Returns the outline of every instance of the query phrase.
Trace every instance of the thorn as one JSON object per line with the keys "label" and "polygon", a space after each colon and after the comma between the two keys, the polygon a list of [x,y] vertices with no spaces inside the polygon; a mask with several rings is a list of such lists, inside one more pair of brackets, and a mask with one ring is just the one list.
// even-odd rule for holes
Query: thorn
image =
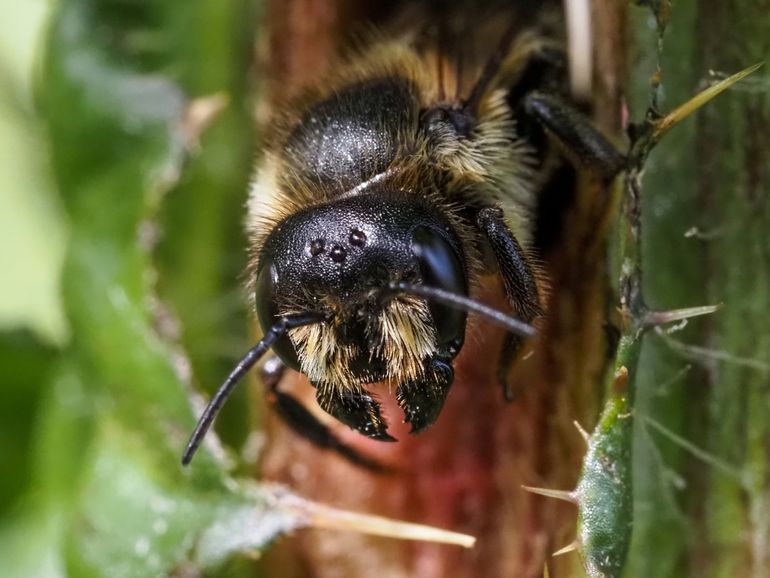
{"label": "thorn", "polygon": [[573,542],[562,548],[552,554],[553,557],[560,556],[579,549],[580,545],[578,541],[574,540]]}
{"label": "thorn", "polygon": [[280,496],[279,505],[299,517],[303,522],[302,526],[340,530],[349,530],[365,534],[388,537],[405,540],[423,541],[447,544],[470,548],[474,547],[476,538],[472,536],[424,525],[405,522],[374,515],[364,514],[342,510],[311,501],[290,493],[286,493]]}
{"label": "thorn", "polygon": [[642,321],[643,326],[647,328],[654,327],[677,321],[686,320],[695,317],[711,314],[722,308],[722,304],[717,305],[703,306],[663,311],[650,311],[645,314]]}
{"label": "thorn", "polygon": [[685,118],[697,110],[734,84],[754,72],[765,63],[760,62],[741,71],[713,85],[697,94],[692,98],[675,109],[655,123],[652,135],[652,141],[656,142],[668,131]]}
{"label": "thorn", "polygon": [[541,488],[526,486],[522,486],[523,489],[529,492],[540,495],[569,502],[574,504],[578,504],[578,500],[576,495],[574,492]]}
{"label": "thorn", "polygon": [[587,445],[590,443],[590,435],[580,424],[577,420],[573,420],[573,424]]}

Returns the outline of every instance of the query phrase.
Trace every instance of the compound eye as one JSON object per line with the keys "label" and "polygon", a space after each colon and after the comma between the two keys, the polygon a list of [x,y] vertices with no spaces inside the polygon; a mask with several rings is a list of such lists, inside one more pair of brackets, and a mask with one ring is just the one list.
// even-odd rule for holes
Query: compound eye
{"label": "compound eye", "polygon": [[[268,331],[274,324],[280,320],[279,311],[276,299],[276,290],[278,282],[278,270],[270,258],[264,258],[259,271],[255,288],[256,311],[263,333]],[[300,364],[295,349],[288,335],[285,335],[272,345],[272,349],[288,368],[300,371]]]}
{"label": "compound eye", "polygon": [[[418,262],[423,283],[427,286],[439,288],[463,296],[467,295],[467,282],[464,268],[454,248],[437,231],[420,225],[413,233],[411,249]],[[450,352],[457,353],[463,344],[467,313],[463,311],[449,307],[434,301],[429,301],[428,305],[436,327],[439,345],[449,348]]]}

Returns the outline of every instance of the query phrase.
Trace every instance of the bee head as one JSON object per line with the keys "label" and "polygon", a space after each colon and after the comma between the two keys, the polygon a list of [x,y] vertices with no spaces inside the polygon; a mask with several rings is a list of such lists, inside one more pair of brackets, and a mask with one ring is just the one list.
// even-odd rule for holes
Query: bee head
{"label": "bee head", "polygon": [[278,224],[266,240],[261,254],[256,285],[256,307],[261,326],[266,331],[283,315],[304,312],[322,313],[328,321],[294,330],[274,345],[273,349],[289,367],[303,371],[315,382],[366,383],[390,377],[416,378],[422,370],[422,360],[438,352],[453,357],[463,344],[466,312],[414,296],[387,294],[388,285],[400,282],[422,284],[443,289],[455,294],[466,295],[468,286],[465,261],[460,242],[450,223],[434,208],[415,196],[380,194],[351,196],[295,213]]}

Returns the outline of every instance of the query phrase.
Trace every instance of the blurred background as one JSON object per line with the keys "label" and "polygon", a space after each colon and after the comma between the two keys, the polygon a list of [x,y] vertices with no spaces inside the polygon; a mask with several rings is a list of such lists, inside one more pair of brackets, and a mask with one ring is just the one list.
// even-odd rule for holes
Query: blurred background
{"label": "blurred background", "polygon": [[[262,571],[250,556],[231,556],[263,546],[292,524],[251,479],[260,447],[259,414],[241,387],[219,421],[220,444],[198,455],[195,468],[181,470],[178,453],[194,421],[190,400],[201,390],[211,391],[252,341],[240,277],[245,261],[241,214],[259,138],[254,129],[267,45],[262,0],[0,0],[0,435],[0,573],[4,577],[250,576]],[[718,316],[693,323],[679,333],[650,335],[642,357],[635,432],[634,537],[627,576],[770,577],[770,329],[770,162],[770,82],[765,68],[671,133],[649,162],[645,183],[645,283],[650,304],[663,309],[725,302]],[[709,83],[770,56],[770,15],[760,1],[727,3],[677,2],[666,32],[659,106],[668,111]],[[620,33],[628,50],[627,101],[631,118],[642,119],[648,104],[660,23],[647,8],[631,7]]]}
{"label": "blurred background", "polygon": [[2,0],[2,10],[9,18],[4,18],[0,46],[0,113],[2,127],[0,134],[0,167],[3,209],[0,215],[1,266],[4,272],[3,297],[0,301],[0,319],[3,329],[26,328],[48,344],[61,345],[66,341],[68,330],[66,326],[58,282],[65,251],[68,226],[52,178],[44,125],[35,104],[35,71],[39,62],[44,30],[52,3],[42,0],[19,3]]}
{"label": "blurred background", "polygon": [[[178,552],[170,558],[162,537],[175,534],[175,523],[166,519],[180,503],[160,492],[147,512],[155,537],[139,532],[123,545],[132,563],[100,566],[99,556],[115,557],[114,544],[100,547],[87,537],[101,522],[71,513],[91,503],[115,531],[123,521],[120,514],[148,502],[151,492],[139,492],[135,484],[97,505],[87,479],[99,476],[102,450],[139,433],[141,447],[158,447],[145,471],[157,475],[159,462],[178,461],[178,446],[192,423],[188,396],[194,375],[214,387],[249,343],[240,278],[245,259],[241,219],[255,143],[253,66],[261,1],[126,2],[2,1],[0,23],[0,572],[3,576],[165,576],[185,549],[179,533],[192,529],[196,500],[182,517],[170,547]],[[251,429],[244,391],[228,409],[223,438],[240,447]],[[213,465],[198,489],[217,487]],[[226,566],[221,575],[242,575],[244,563]],[[158,482],[166,490],[178,483],[178,473]],[[130,476],[113,471],[107,485]]]}
{"label": "blurred background", "polygon": [[[35,460],[32,451],[37,409],[47,383],[57,350],[70,338],[58,285],[66,247],[68,224],[53,182],[45,129],[35,104],[35,69],[39,59],[50,3],[45,1],[19,3],[3,0],[1,9],[9,18],[4,18],[0,35],[0,207],[0,264],[4,272],[0,314],[1,335],[0,348],[2,393],[4,401],[0,410],[0,460],[4,474],[0,483],[0,550],[6,569],[20,570],[22,557],[39,555],[45,541],[44,528],[25,512],[22,496],[28,494]],[[37,541],[34,554],[23,547]]]}

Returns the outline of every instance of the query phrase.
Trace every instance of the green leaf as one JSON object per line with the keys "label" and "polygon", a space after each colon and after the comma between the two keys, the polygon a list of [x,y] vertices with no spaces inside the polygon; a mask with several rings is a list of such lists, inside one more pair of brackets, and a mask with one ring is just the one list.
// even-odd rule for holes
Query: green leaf
{"label": "green leaf", "polygon": [[58,351],[42,343],[29,331],[0,332],[0,368],[14,368],[10,371],[0,371],[0,391],[3,397],[0,407],[0,452],[4,470],[14,474],[0,476],[0,518],[21,497],[23,489],[31,482],[34,462],[32,452],[35,421],[33,417],[42,397],[58,358]]}
{"label": "green leaf", "polygon": [[163,576],[171,574],[178,568],[218,568],[232,553],[258,551],[280,534],[298,527],[300,521],[295,513],[275,506],[275,487],[263,487],[250,483],[232,484],[228,492],[201,492],[193,486],[158,471],[135,433],[108,421],[102,427],[80,491],[76,511],[71,523],[79,531],[68,534],[68,565],[71,575],[128,578],[139,576]]}
{"label": "green leaf", "polygon": [[[190,399],[192,387],[184,354],[162,326],[169,314],[156,295],[153,249],[158,230],[157,212],[164,195],[180,176],[191,136],[187,115],[188,99],[174,81],[152,68],[157,58],[137,40],[162,30],[168,4],[148,1],[134,3],[63,0],[56,8],[48,40],[43,96],[49,124],[56,179],[73,227],[63,274],[64,302],[73,337],[66,357],[74,362],[92,426],[83,430],[86,438],[64,452],[80,465],[69,486],[49,494],[60,498],[49,506],[67,521],[58,528],[72,527],[77,531],[63,533],[67,572],[80,576],[147,576],[168,574],[180,565],[213,566],[232,552],[262,546],[297,517],[277,515],[257,488],[246,492],[228,476],[227,462],[205,450],[187,472],[180,466],[181,449],[194,422]],[[240,540],[194,551],[205,531],[229,523]],[[41,477],[56,476],[55,467],[67,467],[53,456],[41,462]],[[241,508],[253,515],[248,527],[236,527],[245,520]]]}

